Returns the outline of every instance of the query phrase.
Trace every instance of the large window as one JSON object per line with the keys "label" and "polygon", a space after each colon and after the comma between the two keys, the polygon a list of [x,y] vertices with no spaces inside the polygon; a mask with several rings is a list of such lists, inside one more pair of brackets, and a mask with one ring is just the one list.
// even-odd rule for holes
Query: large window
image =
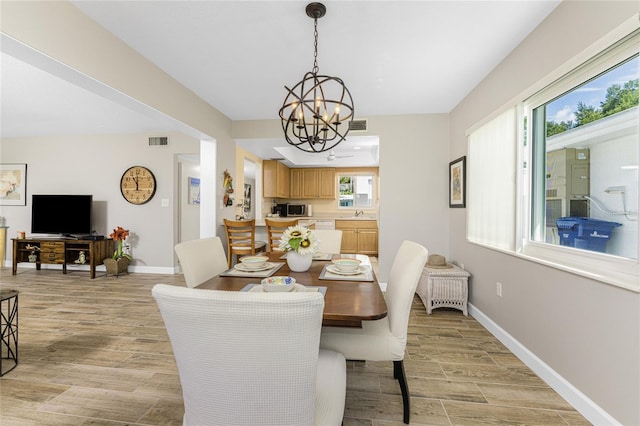
{"label": "large window", "polygon": [[[526,108],[532,143],[531,238],[534,241],[634,259],[638,258],[638,81],[639,62],[636,48],[627,50],[632,40],[627,41],[579,68],[567,80],[566,85],[561,81]],[[572,86],[559,95],[555,93],[568,85]]]}
{"label": "large window", "polygon": [[374,207],[374,175],[350,175],[338,175],[339,189],[339,207],[342,208],[369,209]]}
{"label": "large window", "polygon": [[622,26],[632,32],[621,40],[612,36],[609,49],[592,50],[592,56],[577,68],[556,70],[563,76],[517,106],[505,107],[504,112],[489,119],[468,132],[469,193],[467,215],[467,237],[469,241],[622,287],[640,291],[640,232],[638,227],[640,146],[638,81],[640,76],[640,32],[637,22],[630,22]]}

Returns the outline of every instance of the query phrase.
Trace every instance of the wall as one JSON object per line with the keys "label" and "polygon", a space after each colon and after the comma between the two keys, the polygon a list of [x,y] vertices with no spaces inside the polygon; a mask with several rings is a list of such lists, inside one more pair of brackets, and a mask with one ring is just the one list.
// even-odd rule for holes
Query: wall
{"label": "wall", "polygon": [[[1,216],[5,217],[13,238],[16,230],[25,230],[30,234],[31,194],[92,194],[94,202],[93,226],[98,234],[107,236],[119,225],[132,232],[127,240],[132,246],[132,271],[172,273],[174,264],[173,247],[176,241],[172,232],[178,206],[175,190],[177,172],[174,162],[176,153],[198,153],[199,140],[178,133],[168,134],[169,146],[148,146],[148,137],[156,134],[100,135],[1,139],[0,156],[5,163],[27,163],[27,206],[3,206]],[[145,205],[132,205],[122,197],[120,190],[120,180],[124,171],[134,165],[142,165],[151,169],[157,179],[157,189],[154,198]],[[12,259],[12,247],[8,244],[6,259]],[[163,199],[168,200],[167,208],[161,205]]]}
{"label": "wall", "polygon": [[[640,295],[626,290],[468,243],[465,238],[466,220],[464,209],[451,209],[449,213],[449,230],[452,257],[463,262],[472,275],[470,297],[475,316],[487,318],[489,322],[515,340],[524,354],[530,352],[530,359],[554,370],[547,376],[553,378],[573,404],[595,423],[608,424],[615,422],[631,425],[640,423]],[[639,3],[606,1],[595,2],[565,1],[450,113],[450,161],[467,153],[467,142],[465,131],[503,106],[520,101],[542,87],[541,82],[549,82],[558,77],[554,70],[568,61],[609,32],[638,13]],[[503,298],[496,297],[496,281],[503,283]]]}
{"label": "wall", "polygon": [[[226,167],[235,176],[235,155],[234,144],[230,137],[231,131],[231,121],[226,117],[85,15],[68,2],[33,1],[29,2],[2,2],[1,27],[3,35],[3,48],[10,45],[13,54],[20,59],[37,66],[48,66],[45,70],[133,109],[147,114],[172,118],[181,132],[207,143],[201,163],[201,188],[206,195],[215,192],[216,196],[202,202],[201,209],[213,224],[225,212],[213,199],[222,199],[222,172]],[[164,183],[173,182],[168,197],[172,206],[178,194],[177,180],[178,174],[174,162],[160,172]],[[175,220],[172,224],[153,230],[156,235],[170,233],[174,236],[178,234],[178,224]],[[165,210],[154,209],[148,212],[149,217],[164,216]],[[208,228],[201,225],[205,237],[218,231],[215,227]],[[173,251],[168,249],[161,259],[171,259]],[[162,260],[158,267],[170,265]],[[177,217],[177,210],[172,210],[173,215]]]}
{"label": "wall", "polygon": [[[379,190],[379,261],[381,281],[386,282],[396,252],[404,239],[412,240],[424,245],[432,253],[449,254],[449,242],[445,230],[448,225],[448,116],[444,114],[418,114],[401,116],[368,116],[369,135],[378,135],[380,139]],[[241,139],[283,137],[279,120],[234,121],[232,134],[234,138]]]}

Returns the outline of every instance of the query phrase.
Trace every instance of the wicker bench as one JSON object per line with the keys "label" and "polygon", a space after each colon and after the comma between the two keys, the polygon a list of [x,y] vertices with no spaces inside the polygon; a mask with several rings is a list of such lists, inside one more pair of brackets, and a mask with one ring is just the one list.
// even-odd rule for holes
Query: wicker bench
{"label": "wicker bench", "polygon": [[417,287],[416,292],[426,307],[427,314],[431,314],[432,310],[436,308],[447,307],[458,309],[462,311],[465,316],[469,315],[467,309],[468,293],[468,281],[469,273],[455,265],[451,268],[445,269],[438,269],[425,267]]}

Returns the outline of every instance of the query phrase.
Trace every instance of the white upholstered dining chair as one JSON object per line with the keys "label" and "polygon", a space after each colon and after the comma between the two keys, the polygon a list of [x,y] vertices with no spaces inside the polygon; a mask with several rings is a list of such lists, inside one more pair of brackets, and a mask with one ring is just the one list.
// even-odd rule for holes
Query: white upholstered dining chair
{"label": "white upholstered dining chair", "polygon": [[403,415],[403,422],[409,424],[410,406],[409,392],[403,362],[407,340],[407,333],[410,311],[416,288],[428,256],[428,250],[417,242],[403,241],[394,259],[391,270],[385,294],[385,300],[387,304],[388,315],[380,320],[368,321],[363,321],[361,328],[323,327],[320,347],[340,352],[349,360],[376,361],[393,361],[394,369],[394,378],[398,380],[402,394],[404,410]]}
{"label": "white upholstered dining chair", "polygon": [[187,287],[192,288],[213,277],[219,274],[227,269],[227,259],[222,241],[219,237],[210,237],[178,243],[174,248],[179,260],[182,271],[184,275]]}
{"label": "white upholstered dining chair", "polygon": [[342,234],[342,230],[333,230],[324,229],[320,230],[311,230],[315,235],[318,242],[318,251],[324,253],[328,253],[337,254],[341,252]]}
{"label": "white upholstered dining chair", "polygon": [[323,294],[316,292],[265,293],[206,290],[156,284],[152,291],[161,312],[171,343],[178,368],[185,406],[184,425],[340,425],[343,419],[346,390],[346,361],[340,353],[319,348],[324,301]]}

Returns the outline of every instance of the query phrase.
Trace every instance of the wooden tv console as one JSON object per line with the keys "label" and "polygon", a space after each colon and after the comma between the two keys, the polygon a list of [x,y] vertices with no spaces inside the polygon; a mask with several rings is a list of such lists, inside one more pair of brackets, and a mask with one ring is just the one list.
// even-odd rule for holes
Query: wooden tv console
{"label": "wooden tv console", "polygon": [[[67,274],[67,264],[76,264],[75,262],[79,257],[81,251],[85,252],[85,265],[89,265],[91,279],[95,278],[95,274],[96,266],[103,264],[104,259],[113,255],[115,245],[113,239],[93,240],[86,240],[46,238],[38,239],[34,238],[20,239],[12,239],[13,243],[13,253],[12,274],[17,275],[17,264],[23,262],[36,263],[36,270],[40,270],[42,264],[62,264],[63,274]],[[32,253],[36,256],[32,261],[28,258]],[[38,247],[38,249],[34,249],[30,247]]]}

